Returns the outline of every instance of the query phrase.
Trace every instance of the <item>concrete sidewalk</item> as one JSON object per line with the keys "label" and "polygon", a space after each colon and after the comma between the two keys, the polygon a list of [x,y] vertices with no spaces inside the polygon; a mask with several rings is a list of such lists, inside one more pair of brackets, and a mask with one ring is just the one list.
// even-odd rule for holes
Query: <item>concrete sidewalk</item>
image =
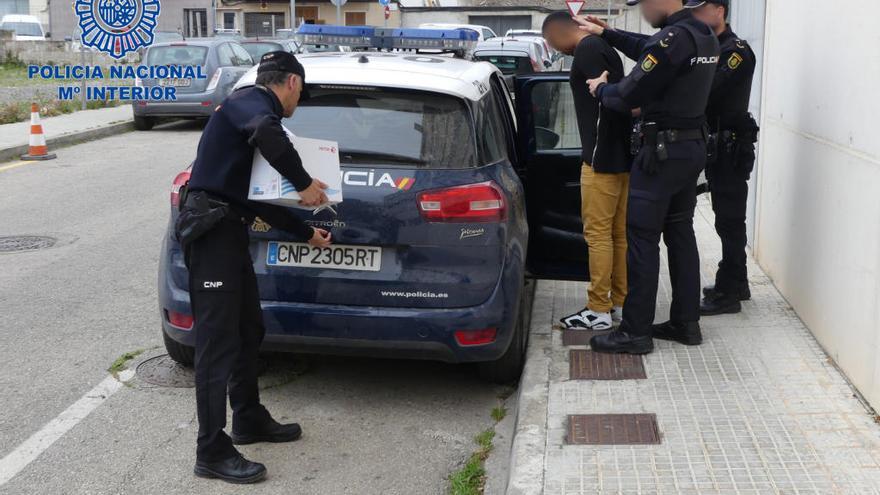
{"label": "concrete sidewalk", "polygon": [[[125,132],[133,129],[132,105],[124,104],[119,106],[93,110],[78,111],[73,113],[41,119],[44,132],[50,152],[58,147]],[[16,158],[20,155],[27,152],[30,129],[30,120],[23,122],[0,125],[0,162]]]}
{"label": "concrete sidewalk", "polygon": [[[656,340],[657,350],[643,359],[647,379],[609,380],[575,380],[570,377],[569,352],[586,346],[563,346],[563,333],[554,327],[559,318],[584,305],[585,284],[542,280],[533,316],[529,360],[521,385],[508,494],[845,494],[880,493],[880,425],[762,271],[752,262],[750,270],[753,297],[741,314],[706,318],[701,321],[705,339],[703,346],[691,347]],[[603,413],[656,414],[659,445],[569,445],[568,436],[583,434],[584,430],[569,431],[569,415],[590,415]],[[706,199],[701,200],[695,223],[701,250],[704,283],[709,283],[720,254],[720,245],[712,228],[712,211]],[[657,319],[663,321],[668,314],[670,294],[668,274],[662,274]]]}

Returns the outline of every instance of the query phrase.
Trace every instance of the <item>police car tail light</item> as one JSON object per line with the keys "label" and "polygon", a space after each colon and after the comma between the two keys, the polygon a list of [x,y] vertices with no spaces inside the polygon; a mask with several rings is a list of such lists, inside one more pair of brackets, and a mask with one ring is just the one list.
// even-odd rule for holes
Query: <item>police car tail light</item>
{"label": "police car tail light", "polygon": [[170,199],[171,205],[176,208],[179,204],[180,196],[180,189],[189,181],[191,173],[189,169],[187,169],[176,176],[173,182],[171,190]]}
{"label": "police car tail light", "polygon": [[166,316],[167,321],[173,326],[182,329],[188,330],[192,328],[194,321],[193,316],[168,310],[165,310]]}
{"label": "police car tail light", "polygon": [[497,328],[485,328],[487,329],[471,330],[458,330],[454,332],[454,336],[459,346],[468,346],[483,345],[491,343],[495,341],[497,334]]}
{"label": "police car tail light", "polygon": [[423,218],[431,222],[491,222],[505,220],[507,207],[503,194],[498,186],[492,181],[481,183],[424,192],[419,194],[418,205]]}
{"label": "police car tail light", "polygon": [[219,68],[215,70],[215,71],[210,80],[206,90],[208,92],[215,90],[220,80],[222,73],[223,68]]}

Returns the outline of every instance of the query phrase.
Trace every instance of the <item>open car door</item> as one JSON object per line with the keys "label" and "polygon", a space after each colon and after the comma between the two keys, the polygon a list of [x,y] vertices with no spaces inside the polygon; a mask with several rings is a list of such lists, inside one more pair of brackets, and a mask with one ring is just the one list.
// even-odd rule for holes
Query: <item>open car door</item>
{"label": "open car door", "polygon": [[583,235],[580,182],[582,161],[581,146],[573,100],[568,80],[568,73],[550,73],[546,72],[516,76],[515,83],[520,172],[525,191],[530,235],[527,265],[530,274],[534,277],[573,280],[589,280],[587,245]]}

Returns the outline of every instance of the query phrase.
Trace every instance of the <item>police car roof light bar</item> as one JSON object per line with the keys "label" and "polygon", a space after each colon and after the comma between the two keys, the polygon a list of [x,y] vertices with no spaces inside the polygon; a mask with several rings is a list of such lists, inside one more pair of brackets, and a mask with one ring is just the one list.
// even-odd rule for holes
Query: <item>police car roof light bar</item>
{"label": "police car roof light bar", "polygon": [[373,46],[374,28],[367,26],[346,26],[303,24],[299,27],[295,37],[303,44],[328,45],[337,45],[348,46],[354,48],[370,48]]}
{"label": "police car roof light bar", "polygon": [[477,32],[469,29],[429,29],[407,28],[375,28],[367,26],[343,26],[302,24],[297,33],[297,37],[303,44],[341,45],[356,48],[372,48],[380,50],[435,50],[455,53],[461,56],[472,52],[476,45],[479,36]]}
{"label": "police car roof light bar", "polygon": [[472,52],[476,45],[479,36],[477,32],[469,29],[433,29],[411,28],[377,28],[375,41],[381,43],[376,48],[385,49],[422,50],[436,50],[456,52],[461,55]]}

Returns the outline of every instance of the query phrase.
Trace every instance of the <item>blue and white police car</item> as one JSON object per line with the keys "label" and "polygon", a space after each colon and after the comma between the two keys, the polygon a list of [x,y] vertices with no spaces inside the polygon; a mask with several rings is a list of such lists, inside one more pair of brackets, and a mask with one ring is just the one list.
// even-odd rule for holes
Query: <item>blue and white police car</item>
{"label": "blue and white police car", "polygon": [[[292,240],[288,234],[257,219],[251,227],[251,253],[260,288],[266,330],[265,349],[479,363],[481,375],[496,382],[517,379],[524,361],[533,277],[587,280],[587,253],[580,220],[580,145],[566,73],[542,73],[517,76],[515,106],[501,72],[491,64],[401,48],[457,50],[474,46],[470,31],[457,31],[305,26],[306,41],[352,45],[355,51],[301,55],[312,96],[284,124],[297,135],[338,141],[342,165],[344,202],[313,212],[296,211],[308,224],[333,231],[334,245],[320,250]],[[171,357],[185,365],[193,361],[193,327],[183,255],[172,233],[179,189],[189,178],[188,169],[175,178],[171,194],[171,217],[159,267],[159,300],[166,346]],[[254,84],[255,69],[240,79],[237,88]],[[357,51],[369,45],[395,49],[391,51]]]}

